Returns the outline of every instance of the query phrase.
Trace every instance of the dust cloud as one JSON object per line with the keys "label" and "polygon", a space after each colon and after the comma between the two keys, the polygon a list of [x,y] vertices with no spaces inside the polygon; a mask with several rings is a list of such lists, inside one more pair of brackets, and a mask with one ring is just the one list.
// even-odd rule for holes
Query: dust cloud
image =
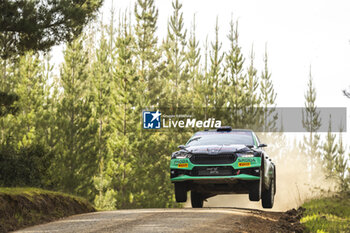
{"label": "dust cloud", "polygon": [[[322,195],[326,195],[329,191],[335,190],[335,183],[325,178],[322,166],[317,160],[311,156],[303,156],[291,146],[287,146],[282,149],[274,152],[266,150],[268,154],[276,166],[276,193],[274,205],[271,211],[285,211],[289,209],[299,207],[305,200]],[[210,198],[204,203],[204,207],[229,207],[246,208],[259,209],[264,210],[261,206],[261,201],[257,202],[250,202],[247,194],[234,194],[232,195],[220,195]],[[185,205],[185,207],[191,207],[190,200]]]}

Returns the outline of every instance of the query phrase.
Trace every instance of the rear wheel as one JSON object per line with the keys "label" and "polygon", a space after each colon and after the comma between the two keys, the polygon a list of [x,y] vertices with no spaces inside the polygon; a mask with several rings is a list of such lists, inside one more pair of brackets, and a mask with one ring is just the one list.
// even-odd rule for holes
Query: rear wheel
{"label": "rear wheel", "polygon": [[272,208],[274,203],[275,187],[274,179],[272,179],[269,186],[269,189],[264,191],[262,194],[262,204],[263,208]]}
{"label": "rear wheel", "polygon": [[180,182],[181,183],[177,183],[173,184],[175,185],[175,196],[176,202],[186,202],[187,200],[187,191],[184,183]]}
{"label": "rear wheel", "polygon": [[200,193],[192,191],[191,192],[191,202],[192,208],[202,208],[203,206],[203,201],[204,201],[203,197]]}

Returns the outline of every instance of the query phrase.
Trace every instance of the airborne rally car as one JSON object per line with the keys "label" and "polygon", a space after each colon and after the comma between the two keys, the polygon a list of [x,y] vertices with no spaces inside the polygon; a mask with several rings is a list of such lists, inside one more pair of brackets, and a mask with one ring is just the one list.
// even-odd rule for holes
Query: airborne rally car
{"label": "airborne rally car", "polygon": [[259,201],[261,198],[263,208],[272,208],[276,191],[276,168],[262,148],[267,146],[264,144],[260,144],[258,137],[251,130],[231,129],[231,127],[221,127],[214,130],[201,131],[194,134],[185,145],[180,145],[179,150],[172,154],[170,165],[171,181],[175,187],[175,196],[177,202],[187,202],[187,191],[191,191],[191,203],[193,208],[199,208],[203,207],[203,201],[218,194],[249,194],[249,201]]}

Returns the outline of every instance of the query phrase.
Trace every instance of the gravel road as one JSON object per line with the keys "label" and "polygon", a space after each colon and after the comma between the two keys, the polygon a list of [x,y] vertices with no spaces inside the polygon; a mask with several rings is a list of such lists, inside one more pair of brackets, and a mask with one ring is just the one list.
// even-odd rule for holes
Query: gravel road
{"label": "gravel road", "polygon": [[281,216],[286,214],[282,212],[270,212],[252,209],[236,208],[207,208],[199,209],[185,208],[183,209],[144,209],[124,210],[99,212],[77,215],[66,218],[50,223],[34,226],[17,231],[23,233],[62,232],[66,233],[71,232],[132,232],[153,232],[200,232],[202,233],[211,232],[294,232],[294,230],[288,226],[285,223],[281,224]]}

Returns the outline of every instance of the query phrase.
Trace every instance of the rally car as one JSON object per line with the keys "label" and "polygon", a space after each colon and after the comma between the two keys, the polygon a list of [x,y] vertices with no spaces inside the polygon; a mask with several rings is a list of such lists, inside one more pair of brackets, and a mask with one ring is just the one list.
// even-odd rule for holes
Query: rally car
{"label": "rally car", "polygon": [[191,190],[191,203],[193,208],[199,208],[203,207],[203,201],[211,197],[221,194],[249,194],[249,201],[262,201],[263,208],[272,208],[274,203],[274,196],[276,192],[276,167],[266,153],[262,148],[268,146],[265,144],[261,144],[258,138],[253,131],[240,129],[231,129],[231,127],[221,127],[214,130],[206,130],[195,133],[188,141],[185,145],[179,145],[179,151],[172,153],[170,164],[170,173],[171,181],[175,187],[175,197],[177,202],[187,202],[187,192]]}

